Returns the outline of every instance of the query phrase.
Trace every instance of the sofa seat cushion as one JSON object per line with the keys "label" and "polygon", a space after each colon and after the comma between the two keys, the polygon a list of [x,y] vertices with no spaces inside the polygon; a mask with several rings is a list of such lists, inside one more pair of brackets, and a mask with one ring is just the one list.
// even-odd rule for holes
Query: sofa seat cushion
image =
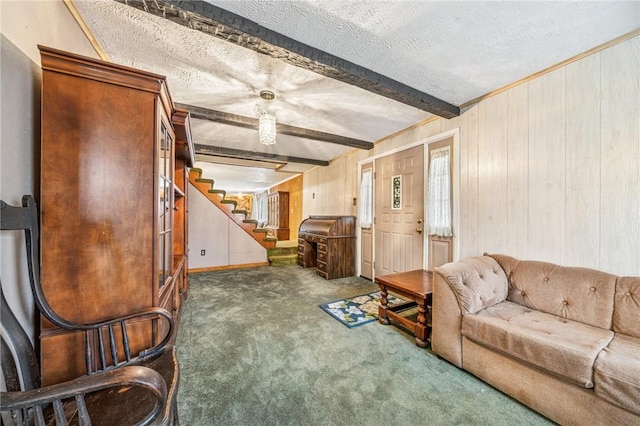
{"label": "sofa seat cushion", "polygon": [[595,392],[602,398],[618,406],[634,413],[640,415],[640,339],[626,335],[616,334],[612,341],[599,355],[595,362],[594,369]]}
{"label": "sofa seat cushion", "polygon": [[607,346],[614,336],[613,332],[562,318],[535,310],[509,301],[506,301],[480,311],[474,315],[464,315],[462,322],[462,334],[470,340],[506,354],[544,370],[548,371],[586,388],[593,388],[593,365],[600,351]]}

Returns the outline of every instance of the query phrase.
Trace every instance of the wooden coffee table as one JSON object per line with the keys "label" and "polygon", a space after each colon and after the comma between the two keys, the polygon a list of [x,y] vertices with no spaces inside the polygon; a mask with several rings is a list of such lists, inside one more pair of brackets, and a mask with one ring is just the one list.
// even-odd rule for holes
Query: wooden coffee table
{"label": "wooden coffee table", "polygon": [[[433,288],[433,276],[431,272],[423,270],[417,270],[406,272],[386,275],[374,278],[381,291],[381,304],[379,308],[379,322],[386,325],[390,323],[390,319],[399,323],[414,333],[416,344],[421,347],[426,347],[431,327],[428,311],[431,305],[431,299]],[[415,306],[418,307],[417,323],[401,315],[398,312]],[[408,301],[408,302],[390,306],[387,299],[389,290]]]}

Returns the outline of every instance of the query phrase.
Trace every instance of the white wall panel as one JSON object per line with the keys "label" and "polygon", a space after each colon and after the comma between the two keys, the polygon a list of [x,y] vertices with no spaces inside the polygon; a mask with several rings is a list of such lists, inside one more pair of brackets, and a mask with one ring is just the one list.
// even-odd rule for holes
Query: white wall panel
{"label": "white wall panel", "polygon": [[[523,259],[542,260],[560,264],[598,268],[620,275],[640,275],[640,135],[639,122],[640,100],[640,36],[626,41],[467,107],[461,116],[453,120],[437,120],[377,143],[374,149],[366,153],[369,157],[409,144],[454,127],[460,127],[460,210],[461,228],[458,237],[461,258],[499,251]],[[332,168],[330,173],[305,172],[305,195],[316,175],[320,191],[335,191],[339,186],[323,185],[323,179],[349,181],[350,175],[357,172],[357,162],[362,156],[346,157],[341,169]],[[345,194],[328,194],[351,201],[350,187],[354,184],[346,183]],[[312,214],[322,214],[305,202],[305,210]],[[353,210],[342,204],[345,215]]]}
{"label": "white wall panel", "polygon": [[640,37],[636,37],[630,41],[613,47],[601,53],[602,87],[601,173],[600,250],[600,267],[608,271],[633,275],[640,275],[640,134],[639,124],[640,104]]}
{"label": "white wall panel", "polygon": [[259,263],[263,263],[268,262],[267,256],[267,252],[263,246],[258,243],[248,234],[227,217],[229,229],[228,238],[229,264],[232,265],[237,265]]}
{"label": "white wall panel", "polygon": [[529,255],[535,259],[560,263],[564,263],[565,207],[565,121],[564,80],[565,69],[561,68],[529,82],[529,182],[528,193],[529,219],[528,223],[530,248]]}
{"label": "white wall panel", "polygon": [[498,253],[506,253],[508,238],[508,211],[507,148],[508,144],[507,135],[507,93],[504,92],[488,99],[479,105],[478,130],[478,234],[479,255],[483,252]]}
{"label": "white wall panel", "polygon": [[436,120],[416,129],[414,133],[411,138],[413,139],[408,143],[410,143],[416,140],[423,140],[429,137],[434,136],[442,132],[441,127],[442,129],[442,122],[445,120]]}
{"label": "white wall panel", "polygon": [[528,84],[522,84],[507,92],[508,102],[508,125],[507,170],[508,189],[507,200],[508,205],[507,218],[507,246],[506,253],[519,258],[527,258],[529,245],[528,237],[529,221],[528,188],[528,135],[529,131],[528,118]]}
{"label": "white wall panel", "polygon": [[479,198],[478,188],[478,119],[479,109],[477,105],[468,110],[468,137],[467,141],[468,145],[468,155],[467,172],[468,176],[467,189],[467,200],[461,199],[462,208],[467,210],[468,217],[467,220],[466,238],[461,244],[461,256],[462,258],[480,255],[478,241],[478,196]]}
{"label": "white wall panel", "polygon": [[[194,187],[190,187],[188,200],[189,220],[189,269],[195,269],[229,265],[229,255],[228,242],[229,226],[228,222],[229,218]],[[201,250],[205,250],[205,255],[201,256]]]}
{"label": "white wall panel", "polygon": [[318,191],[318,172],[320,168],[316,167],[308,171],[303,174],[303,220],[314,214],[319,214],[318,209],[318,204],[316,198],[316,191]]}
{"label": "white wall panel", "polygon": [[469,114],[462,114],[458,121],[460,129],[459,132],[459,158],[458,173],[460,185],[459,205],[460,223],[460,229],[452,229],[456,243],[460,245],[459,249],[460,257],[465,258],[469,256],[465,250],[468,232],[468,225],[469,213],[467,200],[468,198],[468,143],[468,132],[469,134],[468,120]]}
{"label": "white wall panel", "polygon": [[567,66],[565,91],[566,97],[566,165],[565,224],[565,263],[569,265],[579,264],[583,266],[598,268],[600,225],[600,135],[600,104],[600,55],[596,54]]}

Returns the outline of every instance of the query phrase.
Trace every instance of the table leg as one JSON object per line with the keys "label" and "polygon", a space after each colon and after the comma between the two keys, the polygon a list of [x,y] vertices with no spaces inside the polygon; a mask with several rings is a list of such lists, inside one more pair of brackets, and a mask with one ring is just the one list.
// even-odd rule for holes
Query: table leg
{"label": "table leg", "polygon": [[379,307],[379,321],[381,324],[388,325],[390,322],[387,316],[388,302],[387,298],[388,294],[386,287],[387,286],[381,285],[381,304]]}
{"label": "table leg", "polygon": [[416,301],[418,305],[418,312],[417,321],[414,332],[415,336],[415,343],[420,347],[425,348],[427,345],[428,332],[427,323],[427,300],[418,298]]}

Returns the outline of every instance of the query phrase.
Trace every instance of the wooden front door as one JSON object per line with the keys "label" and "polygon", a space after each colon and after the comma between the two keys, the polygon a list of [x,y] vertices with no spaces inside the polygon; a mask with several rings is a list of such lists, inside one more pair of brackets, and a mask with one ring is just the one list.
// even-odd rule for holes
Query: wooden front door
{"label": "wooden front door", "polygon": [[423,269],[424,265],[423,255],[424,203],[424,146],[420,145],[413,148],[389,155],[376,160],[375,197],[375,262],[374,267],[376,276],[419,269]]}

